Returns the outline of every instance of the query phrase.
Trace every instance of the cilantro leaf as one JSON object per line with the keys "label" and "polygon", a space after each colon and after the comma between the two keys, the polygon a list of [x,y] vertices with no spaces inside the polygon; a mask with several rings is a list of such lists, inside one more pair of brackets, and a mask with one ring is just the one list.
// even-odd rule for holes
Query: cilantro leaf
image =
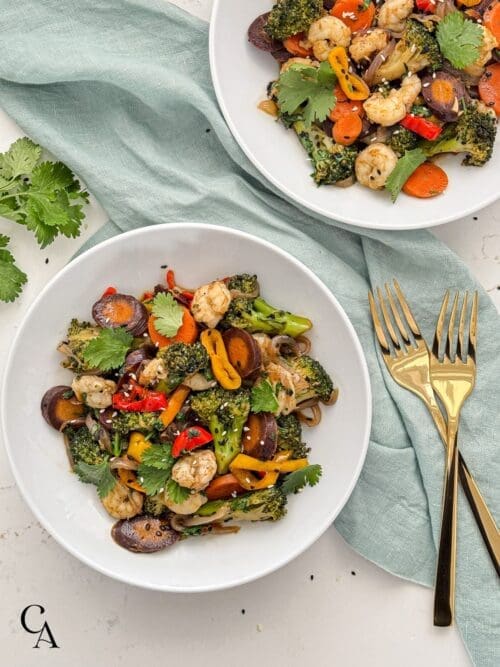
{"label": "cilantro leaf", "polygon": [[117,481],[110,468],[108,460],[95,465],[91,465],[80,461],[75,465],[74,470],[82,482],[96,485],[97,487],[98,494],[101,499],[108,495],[113,489]]}
{"label": "cilantro leaf", "polygon": [[152,311],[155,318],[154,323],[155,329],[162,335],[170,338],[176,335],[183,321],[184,310],[180,304],[175,300],[170,292],[160,292],[153,298]]}
{"label": "cilantro leaf", "polygon": [[444,57],[455,67],[459,69],[463,69],[476,61],[480,54],[480,48],[483,41],[483,30],[481,26],[472,20],[465,18],[462,12],[457,11],[449,14],[442,19],[438,24],[436,32],[437,40],[441,51]]}
{"label": "cilantro leaf", "polygon": [[118,328],[105,328],[100,331],[97,337],[90,340],[86,345],[82,354],[84,361],[91,367],[106,371],[120,367],[123,363],[133,341],[133,336],[122,327]]}
{"label": "cilantro leaf", "polygon": [[5,248],[9,241],[7,236],[0,234],[0,300],[8,302],[14,301],[20,293],[24,284],[28,281],[25,273],[15,265],[13,256],[10,251]]}
{"label": "cilantro leaf", "polygon": [[264,412],[274,413],[278,409],[279,405],[278,401],[274,393],[273,387],[269,381],[265,379],[261,379],[257,384],[252,387],[250,399],[251,403],[251,411],[255,413]]}
{"label": "cilantro leaf", "polygon": [[312,486],[317,484],[322,474],[322,467],[318,464],[312,464],[289,474],[285,477],[284,481],[281,487],[282,491],[286,494],[297,493],[307,485]]}
{"label": "cilantro leaf", "polygon": [[391,194],[392,201],[395,202],[401,190],[405,183],[414,171],[427,160],[425,153],[419,148],[417,148],[406,152],[398,161],[394,169],[389,176],[386,182],[385,187]]}
{"label": "cilantro leaf", "polygon": [[29,175],[32,171],[39,159],[41,154],[41,147],[36,144],[26,137],[19,139],[12,144],[7,152],[0,154],[0,175],[7,180],[11,180],[22,175]]}
{"label": "cilantro leaf", "polygon": [[173,503],[180,504],[186,501],[191,495],[191,491],[188,489],[179,485],[175,480],[169,478],[166,488],[167,494],[169,498]]}
{"label": "cilantro leaf", "polygon": [[315,121],[321,122],[325,119],[336,104],[336,98],[333,91],[336,81],[336,77],[328,62],[322,62],[319,68],[309,67],[291,67],[280,75],[278,83],[278,102],[281,113],[294,114],[299,108],[306,126],[309,127]]}
{"label": "cilantro leaf", "polygon": [[170,472],[175,460],[171,453],[171,445],[167,443],[164,444],[152,445],[143,452],[141,460],[141,463],[145,465]]}

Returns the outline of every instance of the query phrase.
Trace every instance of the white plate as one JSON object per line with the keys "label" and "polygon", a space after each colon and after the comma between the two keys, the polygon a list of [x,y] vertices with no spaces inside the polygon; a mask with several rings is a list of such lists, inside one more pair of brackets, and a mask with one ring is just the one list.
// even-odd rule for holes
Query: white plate
{"label": "white plate", "polygon": [[311,167],[305,153],[292,132],[275,123],[272,118],[257,109],[257,104],[265,98],[267,83],[277,77],[278,67],[271,55],[258,50],[247,41],[247,31],[250,24],[257,16],[270,10],[274,0],[215,0],[210,27],[210,59],[213,82],[219,103],[227,123],[239,145],[262,174],[286,195],[308,209],[330,218],[366,228],[400,230],[429,227],[463,217],[493,202],[499,197],[498,178],[500,171],[500,137],[493,156],[485,168],[460,167],[461,158],[454,156],[442,157],[439,162],[445,169],[449,178],[449,186],[444,194],[432,199],[420,200],[401,194],[394,206],[386,192],[374,192],[358,185],[344,189],[327,186],[318,188],[310,177]]}
{"label": "white plate", "polygon": [[[288,254],[253,236],[219,227],[193,224],[171,224],[142,228],[100,244],[69,264],[48,284],[30,308],[18,332],[7,363],[3,387],[1,409],[6,447],[17,482],[33,513],[58,542],[79,559],[103,573],[137,586],[168,591],[205,591],[234,586],[272,572],[302,552],[326,530],[346,502],[356,482],[366,455],[371,419],[371,400],[368,374],[360,344],[350,322],[337,301],[313,273]],[[71,373],[60,367],[61,355],[55,350],[73,316],[89,320],[91,307],[107,285],[116,285],[120,291],[136,295],[165,279],[161,266],[167,263],[174,267],[180,284],[196,285],[243,270],[258,273],[265,297],[271,302],[311,317],[315,325],[312,336],[314,354],[323,362],[340,386],[339,404],[325,410],[321,425],[305,434],[312,448],[311,459],[323,465],[324,475],[320,484],[289,500],[289,513],[282,522],[247,525],[236,535],[190,539],[156,555],[133,554],[116,545],[109,534],[113,521],[105,512],[92,486],[82,484],[69,471],[62,437],[45,423],[40,412],[40,399],[48,387],[71,382]]]}

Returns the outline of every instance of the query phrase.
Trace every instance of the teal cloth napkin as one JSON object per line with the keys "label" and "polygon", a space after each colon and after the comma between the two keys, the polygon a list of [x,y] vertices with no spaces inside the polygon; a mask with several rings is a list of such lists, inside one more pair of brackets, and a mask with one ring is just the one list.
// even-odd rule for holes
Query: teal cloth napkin
{"label": "teal cloth napkin", "polygon": [[[495,516],[500,520],[500,416],[498,397],[500,370],[500,319],[492,303],[459,259],[428,232],[402,233],[356,231],[302,210],[285,199],[253,168],[234,141],[218,109],[209,73],[207,25],[161,0],[0,0],[0,104],[30,135],[78,173],[109,214],[111,221],[92,238],[91,245],[122,231],[156,223],[194,221],[223,225],[249,231],[286,249],[310,267],[337,296],[353,322],[365,350],[372,382],[374,407],[373,425],[366,463],[354,493],[334,525],[354,549],[392,573],[429,586],[433,584],[439,531],[444,452],[427,412],[417,399],[397,386],[387,374],[376,349],[367,306],[367,289],[397,275],[429,340],[445,287],[481,289],[477,389],[464,408],[460,438],[461,448]],[[462,493],[460,503],[456,620],[473,661],[481,667],[500,666],[500,585]]]}

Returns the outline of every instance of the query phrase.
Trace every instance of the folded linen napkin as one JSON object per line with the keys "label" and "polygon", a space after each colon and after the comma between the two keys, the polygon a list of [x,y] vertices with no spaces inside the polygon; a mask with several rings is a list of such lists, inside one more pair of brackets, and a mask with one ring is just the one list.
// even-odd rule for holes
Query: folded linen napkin
{"label": "folded linen napkin", "polygon": [[[368,456],[356,489],[334,525],[354,549],[392,573],[429,586],[433,584],[439,531],[444,452],[423,404],[391,381],[376,350],[367,304],[368,288],[397,275],[429,340],[445,287],[481,289],[477,389],[464,408],[460,440],[461,448],[495,516],[500,519],[500,412],[497,405],[500,370],[500,320],[494,306],[459,259],[429,233],[356,231],[303,210],[287,201],[253,168],[234,141],[218,109],[209,73],[207,25],[161,0],[4,0],[0,0],[0,104],[34,140],[42,144],[79,174],[109,214],[110,222],[92,238],[90,245],[125,230],[162,222],[197,221],[234,227],[253,233],[286,249],[310,267],[332,289],[353,322],[365,350],[373,385],[374,417]],[[500,666],[500,585],[465,500],[460,496],[456,621],[474,662],[480,667]]]}

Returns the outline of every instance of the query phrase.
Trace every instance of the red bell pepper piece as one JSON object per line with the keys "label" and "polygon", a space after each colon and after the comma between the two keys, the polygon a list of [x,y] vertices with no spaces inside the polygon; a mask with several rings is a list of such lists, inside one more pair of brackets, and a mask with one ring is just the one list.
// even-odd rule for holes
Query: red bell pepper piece
{"label": "red bell pepper piece", "polygon": [[429,13],[435,13],[438,0],[416,0],[416,7],[421,11]]}
{"label": "red bell pepper piece", "polygon": [[442,128],[435,123],[425,118],[411,114],[407,114],[405,118],[399,123],[404,127],[409,130],[428,140],[433,141],[441,134]]}
{"label": "red bell pepper piece", "polygon": [[182,452],[192,450],[207,444],[213,440],[211,433],[203,428],[198,426],[192,426],[182,431],[175,439],[172,448],[172,457],[179,457]]}
{"label": "red bell pepper piece", "polygon": [[110,286],[106,288],[107,289],[103,292],[102,297],[103,297],[116,294],[117,293],[117,289],[115,287],[111,286]]}
{"label": "red bell pepper piece", "polygon": [[175,285],[175,275],[173,270],[168,270],[166,273],[166,281],[167,285],[170,290],[174,289]]}
{"label": "red bell pepper piece", "polygon": [[160,411],[166,408],[168,404],[168,400],[163,393],[146,389],[133,380],[130,380],[127,385],[127,389],[124,389],[114,394],[112,398],[112,405],[114,409],[129,412],[153,412]]}

